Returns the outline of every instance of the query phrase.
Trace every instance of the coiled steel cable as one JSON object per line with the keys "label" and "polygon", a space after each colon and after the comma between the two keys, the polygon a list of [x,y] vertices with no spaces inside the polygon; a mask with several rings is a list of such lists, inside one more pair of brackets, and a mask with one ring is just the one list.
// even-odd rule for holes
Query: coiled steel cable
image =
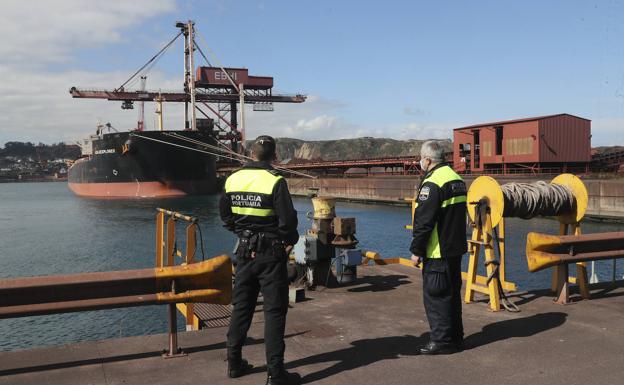
{"label": "coiled steel cable", "polygon": [[501,186],[504,198],[504,206],[503,217],[516,217],[525,219],[529,219],[539,216],[555,216],[564,215],[573,212],[576,206],[575,196],[570,188],[566,186],[555,184],[551,184],[543,181],[539,181],[534,183],[508,183]]}

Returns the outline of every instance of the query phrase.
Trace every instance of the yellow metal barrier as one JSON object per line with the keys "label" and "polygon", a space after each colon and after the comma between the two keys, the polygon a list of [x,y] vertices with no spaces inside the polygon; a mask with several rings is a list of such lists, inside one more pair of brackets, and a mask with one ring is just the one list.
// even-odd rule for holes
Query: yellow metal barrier
{"label": "yellow metal barrier", "polygon": [[[189,265],[195,263],[196,243],[196,232],[198,229],[198,222],[197,218],[161,208],[157,208],[156,227],[156,267],[174,266],[176,256],[183,259],[183,264]],[[176,307],[184,316],[186,320],[186,330],[199,330],[199,320],[194,311],[194,304],[190,303],[177,303]],[[175,225],[177,220],[182,220],[189,223],[186,228],[186,244],[184,253],[176,248],[176,230]]]}

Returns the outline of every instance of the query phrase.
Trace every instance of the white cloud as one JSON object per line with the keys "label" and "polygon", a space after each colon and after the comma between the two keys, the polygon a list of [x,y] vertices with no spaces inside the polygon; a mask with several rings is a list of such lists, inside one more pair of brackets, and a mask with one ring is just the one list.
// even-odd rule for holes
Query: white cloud
{"label": "white cloud", "polygon": [[[108,87],[112,84],[119,84],[128,74],[118,72],[100,73],[73,71],[53,74],[36,72],[0,66],[0,78],[5,79],[0,86],[0,124],[1,130],[0,143],[12,140],[25,140],[50,143],[62,140],[70,142],[93,133],[98,122],[110,122],[118,129],[125,130],[135,127],[138,115],[136,105],[134,110],[121,110],[119,102],[110,102],[105,100],[73,99],[68,91],[71,86],[84,84],[97,87]],[[182,110],[181,105],[165,105],[165,127],[180,128]],[[148,128],[154,127],[154,104],[147,103],[145,110],[145,121]],[[169,88],[172,81],[163,78],[162,73],[152,72],[148,81],[153,80],[157,84],[164,84],[164,88]]]}
{"label": "white cloud", "polygon": [[253,112],[249,106],[246,111],[246,132],[248,139],[268,133],[276,137],[286,137],[318,140],[351,137],[356,127],[341,116],[341,109],[346,106],[341,102],[313,95],[308,97],[306,102],[299,104],[276,104],[274,112]]}
{"label": "white cloud", "polygon": [[314,140],[321,140],[362,137],[366,136],[402,139],[419,139],[434,138],[443,139],[451,137],[451,131],[454,125],[434,124],[436,125],[413,122],[404,124],[362,125],[351,122],[343,116],[344,103],[327,99],[317,96],[310,96],[304,104],[282,105],[275,105],[275,112],[251,112],[246,113],[247,121],[247,137],[251,138],[263,134],[269,133],[274,136]]}
{"label": "white cloud", "polygon": [[175,10],[175,0],[98,1],[94,0],[37,0],[33,1],[15,0],[2,0],[0,17],[0,35],[3,41],[0,47],[0,57],[3,63],[8,62],[32,66],[42,65],[46,63],[68,61],[72,49],[119,41],[122,37],[125,29],[161,13]]}
{"label": "white cloud", "polygon": [[452,124],[429,124],[414,122],[412,122],[401,127],[400,128],[400,133],[395,137],[402,139],[447,139],[452,137],[452,128],[456,126]]}
{"label": "white cloud", "polygon": [[[135,26],[156,15],[174,10],[175,2],[171,0],[134,0],[130,2],[115,1],[111,2],[72,0],[50,1],[2,1],[2,12],[0,16],[0,36],[4,37],[0,49],[0,144],[10,140],[25,140],[40,142],[72,141],[93,132],[98,121],[109,122],[121,129],[127,129],[136,125],[137,111],[120,111],[120,103],[112,103],[102,100],[73,100],[67,91],[72,86],[96,86],[104,88],[114,87],[125,80],[127,73],[68,70],[52,71],[47,65],[71,60],[75,49],[119,41],[131,26]],[[164,88],[171,88],[174,84],[157,72],[151,72],[149,82],[153,80]],[[174,118],[179,111],[171,110],[164,116]],[[151,107],[146,106],[146,116],[150,116]],[[150,125],[150,118],[145,122]]]}

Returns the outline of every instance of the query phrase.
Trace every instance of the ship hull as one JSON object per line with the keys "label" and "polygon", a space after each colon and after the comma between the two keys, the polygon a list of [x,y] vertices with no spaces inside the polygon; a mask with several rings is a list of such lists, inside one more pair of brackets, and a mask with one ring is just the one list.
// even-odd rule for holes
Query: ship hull
{"label": "ship hull", "polygon": [[[198,131],[147,131],[134,133],[126,132],[106,134],[93,142],[93,154],[76,161],[68,171],[68,186],[76,195],[90,197],[131,198],[151,198],[209,194],[218,191],[214,155],[204,153],[205,149],[181,139],[166,135],[173,133],[208,144],[215,145],[214,139],[209,134]],[[196,151],[188,149],[188,147],[202,150]]]}

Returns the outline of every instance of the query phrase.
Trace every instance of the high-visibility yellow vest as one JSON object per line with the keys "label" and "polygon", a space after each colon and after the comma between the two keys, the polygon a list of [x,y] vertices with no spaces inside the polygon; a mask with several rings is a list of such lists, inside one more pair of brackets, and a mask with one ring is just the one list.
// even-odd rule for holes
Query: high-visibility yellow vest
{"label": "high-visibility yellow vest", "polygon": [[227,178],[225,185],[225,192],[231,201],[231,209],[233,214],[266,217],[275,216],[272,193],[275,186],[283,176],[276,175],[265,169],[252,169],[250,168],[237,171]]}
{"label": "high-visibility yellow vest", "polygon": [[[437,169],[422,182],[421,186],[428,182],[434,184],[443,191],[443,186],[450,182],[459,181],[463,181],[461,177],[449,166],[444,166]],[[440,249],[440,241],[438,231],[438,221],[435,226],[431,233],[430,237],[427,244],[426,253],[425,257],[430,258],[443,258]],[[450,197],[443,196],[443,199],[440,204],[441,209],[449,209],[454,205],[467,202],[467,197],[464,189],[464,194]],[[462,225],[465,225],[464,218],[458,218],[462,221]],[[419,206],[417,201],[416,201],[415,207]]]}

